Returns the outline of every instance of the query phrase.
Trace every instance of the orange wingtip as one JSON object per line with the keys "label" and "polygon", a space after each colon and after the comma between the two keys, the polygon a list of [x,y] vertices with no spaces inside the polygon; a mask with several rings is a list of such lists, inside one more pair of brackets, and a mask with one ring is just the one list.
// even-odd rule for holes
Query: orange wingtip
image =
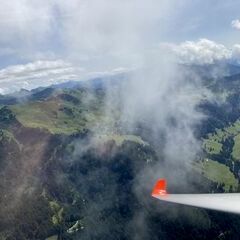
{"label": "orange wingtip", "polygon": [[161,179],[157,181],[152,192],[152,195],[153,197],[158,196],[163,196],[167,194],[166,187],[167,187],[167,183],[166,179]]}

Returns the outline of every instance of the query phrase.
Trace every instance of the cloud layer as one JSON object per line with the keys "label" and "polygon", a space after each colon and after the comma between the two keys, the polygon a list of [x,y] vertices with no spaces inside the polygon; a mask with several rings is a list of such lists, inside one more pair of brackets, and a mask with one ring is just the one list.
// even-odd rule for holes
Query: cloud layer
{"label": "cloud layer", "polygon": [[[69,1],[61,0],[43,0],[39,3],[31,0],[10,0],[2,5],[0,11],[0,63],[5,66],[9,59],[16,59],[18,65],[8,66],[0,71],[0,93],[4,93],[13,92],[22,88],[30,89],[40,86],[46,86],[51,84],[69,80],[77,80],[98,75],[115,73],[114,69],[131,69],[142,64],[144,58],[145,50],[153,45],[156,40],[154,36],[160,26],[161,29],[163,18],[171,12],[173,2],[177,2],[177,0],[166,1],[151,0],[147,2],[144,0],[119,1],[101,0],[73,0]],[[84,71],[78,67],[79,66],[83,67]],[[23,62],[30,62],[24,65]],[[64,61],[60,60],[55,59],[64,59]]]}
{"label": "cloud layer", "polygon": [[21,89],[31,90],[38,87],[45,87],[61,83],[68,81],[83,81],[99,77],[113,76],[118,74],[130,72],[135,69],[118,68],[107,71],[95,71],[91,72],[87,71],[83,68],[77,66],[72,63],[66,61],[60,60],[41,60],[28,63],[24,64],[14,65],[1,69],[0,70],[0,94],[7,94],[15,92]]}
{"label": "cloud layer", "polygon": [[153,0],[148,1],[142,0],[121,1],[99,0],[73,0],[69,1],[59,0],[42,0],[40,4],[36,1],[26,0],[10,0],[3,3],[0,10],[0,43],[3,47],[3,52],[0,51],[0,55],[6,55],[5,47],[8,51],[28,61],[37,60],[39,53],[47,58],[50,54],[62,58],[64,56],[87,64],[96,71],[111,64],[111,68],[115,68],[120,66],[124,63],[129,64],[133,58],[136,62],[136,54],[144,47],[148,47],[154,42],[155,32],[161,35],[158,29],[162,29],[164,18],[174,11],[171,6],[179,1],[173,0],[169,1],[165,0],[161,1]]}
{"label": "cloud layer", "polygon": [[41,86],[47,86],[53,84],[59,83],[70,80],[78,80],[81,76],[82,69],[74,67],[69,63],[61,60],[57,60],[53,61],[36,61],[31,63],[19,65],[10,66],[4,69],[0,70],[0,94],[6,94],[12,92],[17,91],[23,88],[29,90]]}
{"label": "cloud layer", "polygon": [[174,44],[166,44],[163,46],[167,46],[171,52],[172,52],[176,55],[179,62],[186,64],[197,64],[195,65],[213,64],[219,62],[232,62],[239,63],[240,55],[240,45],[237,44],[233,45],[231,49],[223,45],[207,39],[201,39],[197,41],[187,41],[182,43],[178,45]]}
{"label": "cloud layer", "polygon": [[[28,89],[32,89],[41,86],[49,86],[49,85],[71,80],[85,80],[91,78],[100,76],[113,75],[123,72],[127,72],[136,68],[131,67],[127,68],[121,67],[118,68],[100,71],[91,71],[78,67],[78,64],[60,60],[41,60],[39,61],[35,61],[25,64],[13,65],[0,70],[0,93],[4,94],[20,90],[21,88]],[[142,53],[142,66],[146,65],[146,62],[155,59],[159,59],[163,56],[166,58],[171,59],[179,63],[191,65],[203,65],[219,63],[229,63],[240,64],[240,44],[236,44],[229,48],[223,45],[207,39],[201,39],[197,41],[188,41],[178,44],[161,43],[160,47],[144,50]],[[139,67],[139,60],[138,58],[135,65]]]}
{"label": "cloud layer", "polygon": [[[200,25],[209,19],[205,14],[214,8],[211,16],[219,15],[221,11],[231,12],[238,7],[238,3],[219,4],[218,13],[214,4],[196,0],[194,4],[189,0],[178,1],[174,0],[129,0],[118,1],[102,0],[44,0],[40,2],[29,0],[11,0],[2,3],[0,11],[0,68],[7,68],[0,70],[0,84],[1,92],[5,93],[23,88],[31,88],[48,85],[66,80],[73,80],[92,75],[111,72],[115,69],[130,69],[144,66],[146,58],[150,59],[158,54],[162,55],[158,48],[159,44],[167,39],[176,40],[176,35],[183,36],[188,33],[201,32]],[[238,61],[240,52],[240,45],[235,45],[230,49],[221,44],[205,39],[197,41],[187,41],[180,44],[168,44],[173,54],[173,58],[177,56],[179,62],[190,64],[210,64],[220,61]],[[56,59],[64,59],[57,71],[54,66],[52,70],[48,69],[44,71],[37,68],[42,64],[53,65],[60,62]],[[231,24],[235,29],[240,25],[235,14],[231,14],[231,20],[227,19],[228,27],[232,19],[236,18]],[[36,69],[30,71],[29,67],[34,65]],[[206,29],[216,27],[209,24]],[[15,66],[5,67],[12,64],[18,64]],[[79,66],[84,67],[84,71],[80,70]],[[23,69],[16,73],[19,68]],[[28,62],[30,64],[22,64]]]}

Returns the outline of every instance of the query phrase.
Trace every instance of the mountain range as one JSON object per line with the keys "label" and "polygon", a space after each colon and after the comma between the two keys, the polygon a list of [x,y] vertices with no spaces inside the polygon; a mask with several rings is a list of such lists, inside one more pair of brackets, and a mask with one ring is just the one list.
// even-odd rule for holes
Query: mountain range
{"label": "mountain range", "polygon": [[[94,79],[86,82],[69,82],[44,88],[40,88],[29,91],[23,89],[16,93],[0,96],[0,206],[0,239],[10,240],[15,239],[44,239],[48,240],[73,239],[239,239],[240,220],[236,215],[157,202],[149,196],[155,178],[147,179],[148,173],[158,164],[164,164],[165,158],[160,158],[162,150],[156,148],[148,123],[143,121],[134,129],[121,119],[121,101],[117,101],[107,106],[106,114],[106,100],[110,92],[118,97],[119,90],[127,79],[127,73],[114,76]],[[170,183],[169,190],[175,192],[239,192],[240,166],[240,67],[231,65],[223,66],[210,65],[212,66],[182,66],[184,70],[201,76],[201,84],[212,93],[213,99],[202,98],[197,107],[206,116],[194,130],[195,137],[201,142],[201,152],[186,169],[190,184]],[[216,74],[218,68],[224,69],[224,73]],[[159,140],[164,146],[164,138],[159,134]]]}

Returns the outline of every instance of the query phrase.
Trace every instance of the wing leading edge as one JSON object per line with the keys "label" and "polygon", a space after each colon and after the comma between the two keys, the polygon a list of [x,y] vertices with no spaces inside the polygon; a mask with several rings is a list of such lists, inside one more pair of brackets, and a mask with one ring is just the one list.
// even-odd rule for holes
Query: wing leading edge
{"label": "wing leading edge", "polygon": [[158,180],[152,192],[153,197],[163,201],[181,204],[186,205],[203,208],[216,210],[228,212],[236,213],[240,214],[240,193],[231,193],[199,194],[171,194],[167,193],[167,182],[165,179],[161,179],[159,180]]}

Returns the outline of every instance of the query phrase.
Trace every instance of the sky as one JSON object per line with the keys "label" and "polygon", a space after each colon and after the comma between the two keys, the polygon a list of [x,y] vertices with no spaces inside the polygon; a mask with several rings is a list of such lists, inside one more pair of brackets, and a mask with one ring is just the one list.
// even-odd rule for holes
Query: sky
{"label": "sky", "polygon": [[209,64],[219,61],[233,61],[237,63],[240,55],[240,2],[236,0],[180,0],[68,0],[8,0],[0,4],[0,94],[9,93],[23,88],[30,89],[40,86],[44,86],[69,80],[81,80],[88,79],[94,76],[124,71],[142,67],[150,53],[156,52],[163,49],[174,55],[179,62],[194,64]]}

